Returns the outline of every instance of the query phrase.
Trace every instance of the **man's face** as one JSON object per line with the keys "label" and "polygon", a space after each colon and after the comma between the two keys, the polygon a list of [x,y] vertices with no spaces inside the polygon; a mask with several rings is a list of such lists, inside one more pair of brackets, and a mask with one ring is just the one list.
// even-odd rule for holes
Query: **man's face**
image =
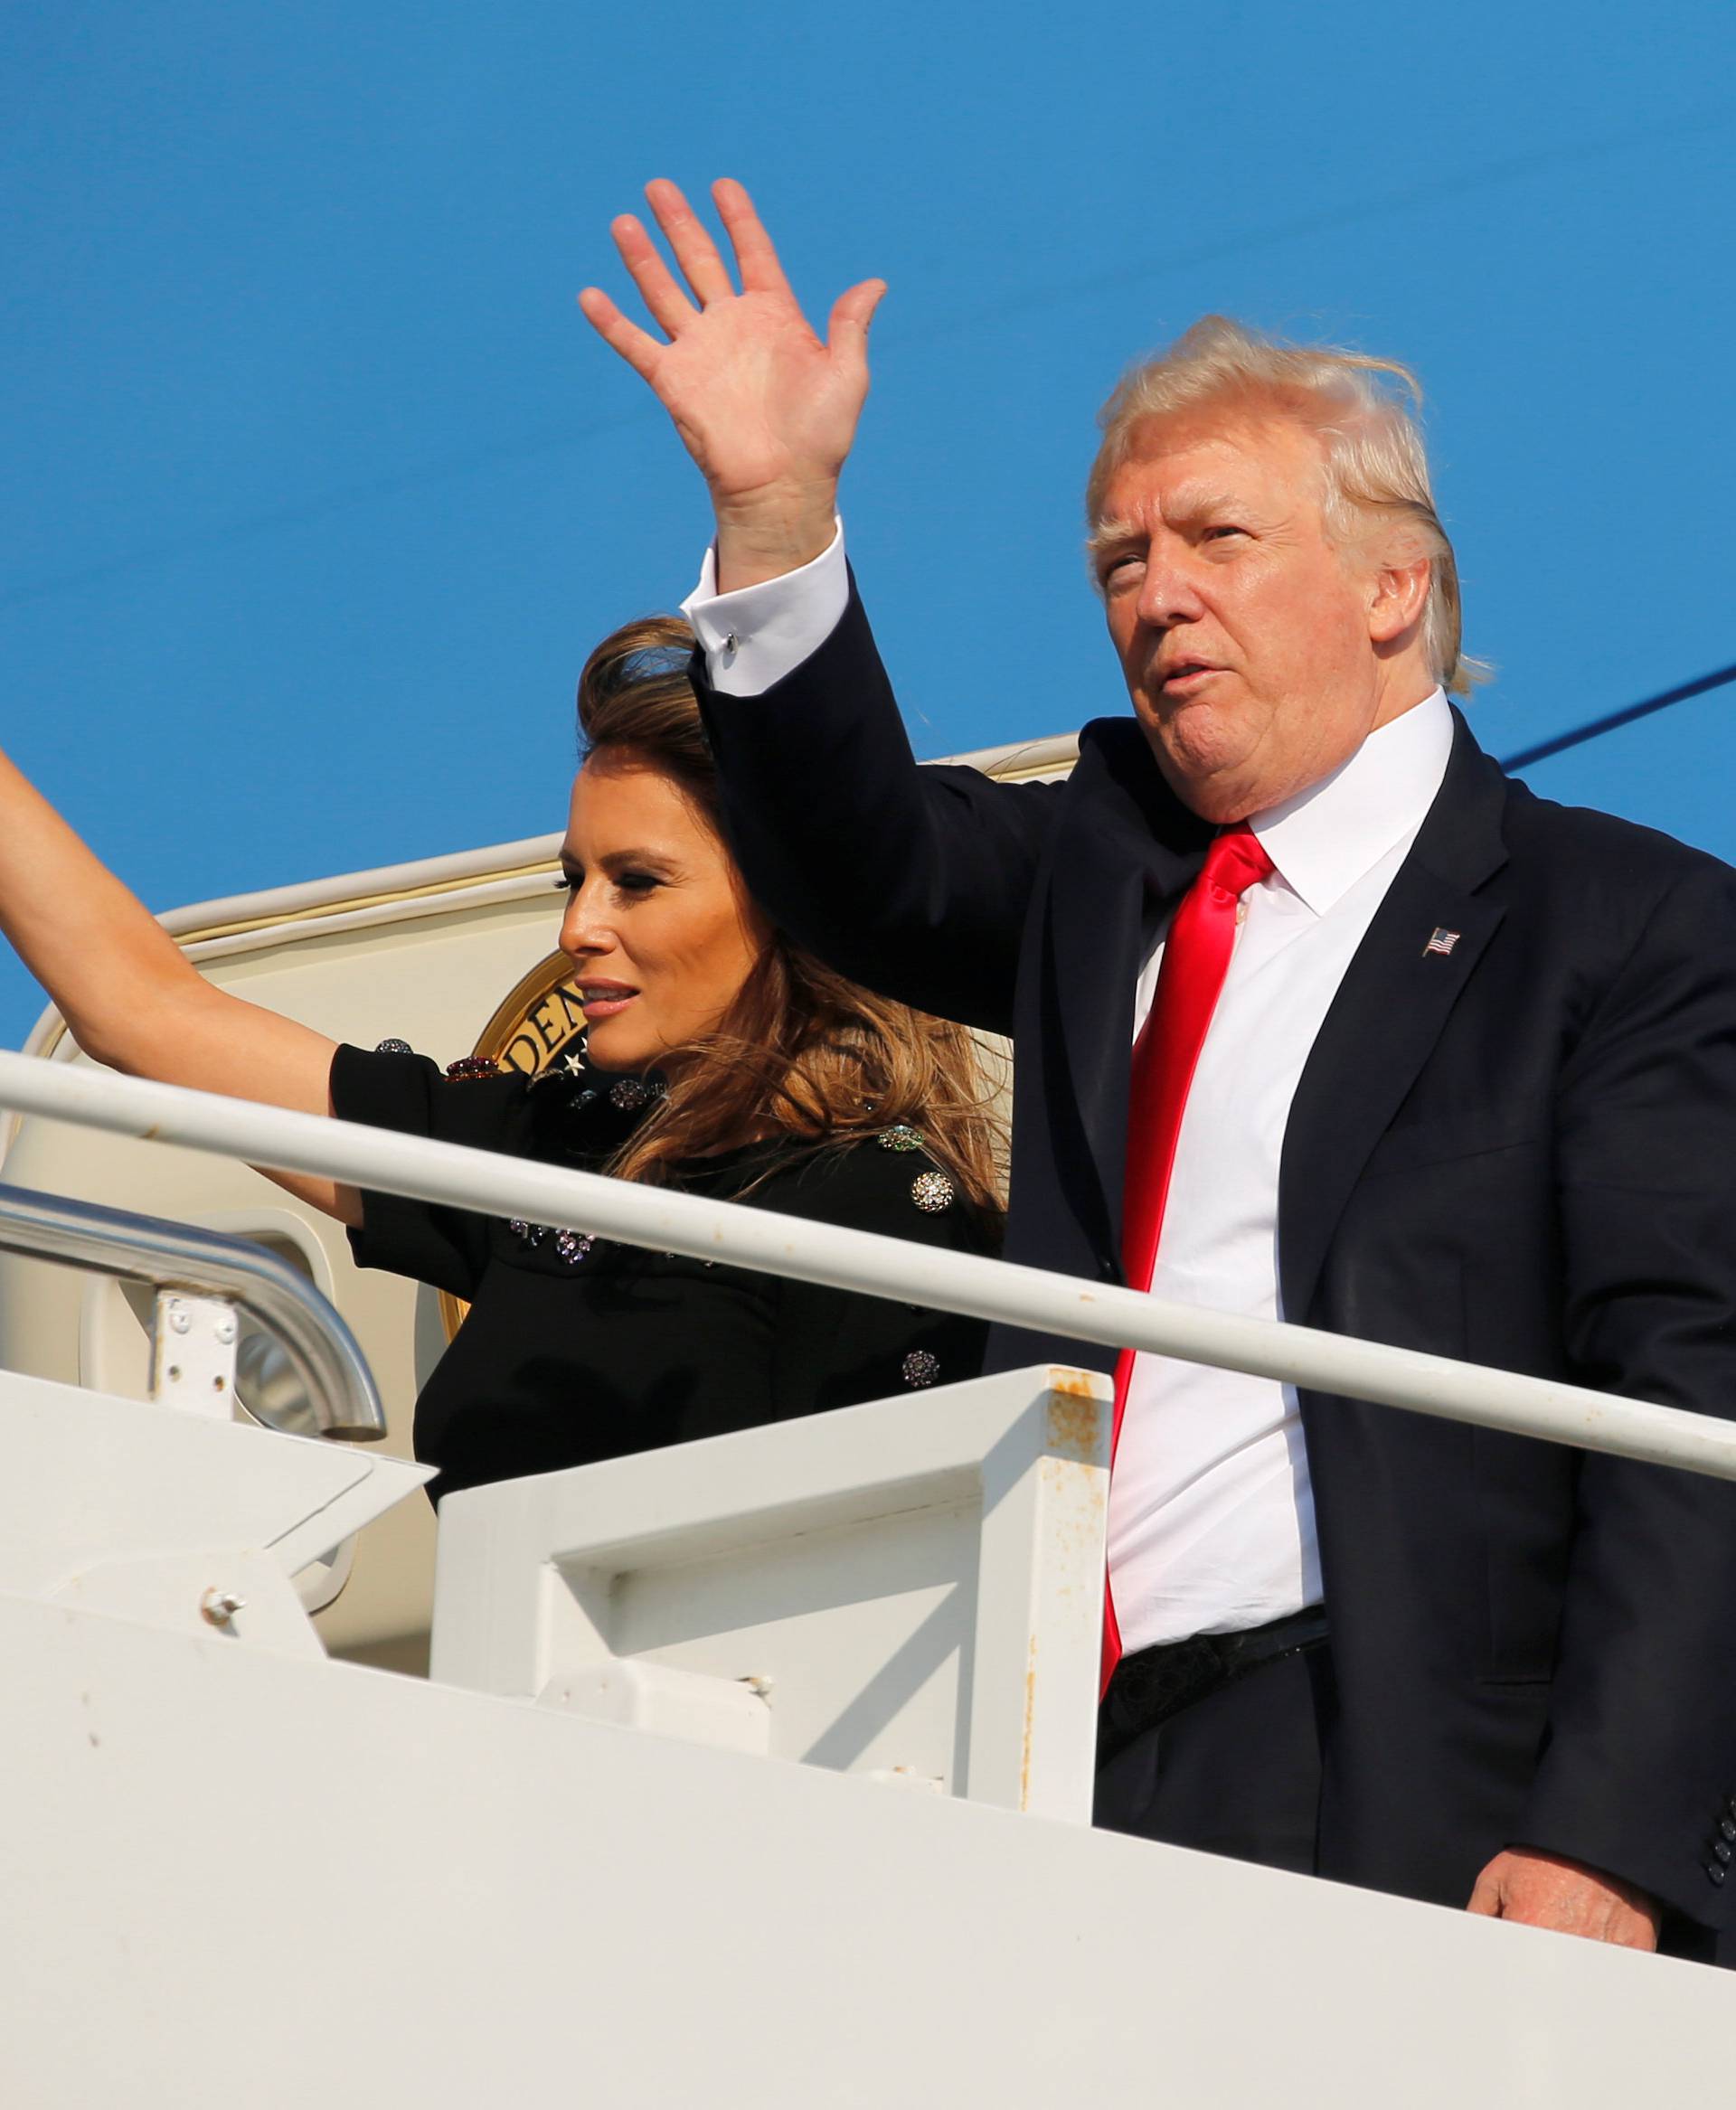
{"label": "man's face", "polygon": [[1091,547],[1111,633],[1137,716],[1165,777],[1184,804],[1220,824],[1262,812],[1332,773],[1392,711],[1383,692],[1382,659],[1372,632],[1376,577],[1334,547],[1325,529],[1322,443],[1308,429],[1282,417],[1207,410],[1151,419],[1136,430],[1133,453],[1109,480]]}

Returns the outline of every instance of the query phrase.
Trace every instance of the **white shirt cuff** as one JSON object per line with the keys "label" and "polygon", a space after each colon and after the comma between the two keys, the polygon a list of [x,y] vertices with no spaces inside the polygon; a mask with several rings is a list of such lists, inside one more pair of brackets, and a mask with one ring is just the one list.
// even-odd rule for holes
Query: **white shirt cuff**
{"label": "white shirt cuff", "polygon": [[680,606],[705,655],[707,674],[713,690],[734,697],[762,694],[810,657],[837,625],[848,603],[848,579],[841,521],[827,549],[806,565],[775,579],[721,595],[716,591],[714,547],[707,549],[696,589]]}

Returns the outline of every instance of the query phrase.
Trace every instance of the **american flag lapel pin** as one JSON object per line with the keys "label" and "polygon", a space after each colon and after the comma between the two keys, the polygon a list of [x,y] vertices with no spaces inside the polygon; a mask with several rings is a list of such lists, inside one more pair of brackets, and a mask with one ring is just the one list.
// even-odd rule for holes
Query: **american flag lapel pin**
{"label": "american flag lapel pin", "polygon": [[1436,928],[1424,947],[1424,956],[1430,955],[1450,956],[1461,936],[1458,931]]}

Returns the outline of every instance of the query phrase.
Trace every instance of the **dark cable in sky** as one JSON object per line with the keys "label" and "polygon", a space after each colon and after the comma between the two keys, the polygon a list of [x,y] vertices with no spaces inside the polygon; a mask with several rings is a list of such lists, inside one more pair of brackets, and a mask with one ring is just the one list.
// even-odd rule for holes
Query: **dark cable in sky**
{"label": "dark cable in sky", "polygon": [[1735,664],[1589,722],[1578,728],[1521,750],[1505,758],[1502,766],[1508,770],[1517,770],[1618,729],[1667,707],[1736,680]]}

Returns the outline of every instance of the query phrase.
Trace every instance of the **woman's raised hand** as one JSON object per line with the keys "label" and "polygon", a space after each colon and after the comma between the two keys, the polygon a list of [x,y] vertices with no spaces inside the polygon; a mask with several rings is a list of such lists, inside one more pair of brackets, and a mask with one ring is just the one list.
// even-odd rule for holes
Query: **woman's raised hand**
{"label": "woman's raised hand", "polygon": [[687,285],[685,291],[642,223],[628,214],[612,222],[612,237],[665,342],[636,325],[599,287],[588,287],[578,297],[582,312],[606,342],[646,381],[668,412],[710,488],[717,520],[718,588],[727,591],[787,572],[819,554],[832,539],[837,478],[849,450],[868,385],[866,329],[885,287],[880,279],[858,283],[838,297],[823,343],[805,319],[745,189],[731,180],[717,182],[712,192],[732,247],[741,290],[703,225],[674,183],[660,179],[647,185],[646,197]]}

